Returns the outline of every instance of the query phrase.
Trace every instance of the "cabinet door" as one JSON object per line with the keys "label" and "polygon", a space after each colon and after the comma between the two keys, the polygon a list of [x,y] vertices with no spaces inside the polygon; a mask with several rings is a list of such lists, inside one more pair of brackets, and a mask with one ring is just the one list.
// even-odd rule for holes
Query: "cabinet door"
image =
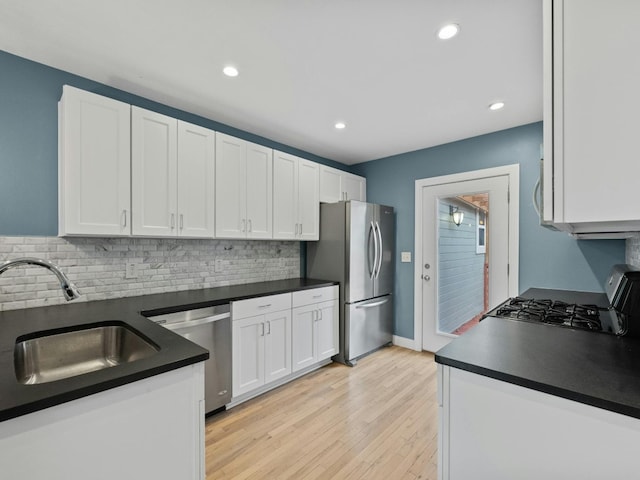
{"label": "cabinet door", "polygon": [[264,328],[264,370],[265,374],[264,379],[265,384],[290,374],[291,370],[291,310],[289,310],[271,313],[264,316],[265,327]]}
{"label": "cabinet door", "polygon": [[316,352],[315,352],[314,329],[314,325],[319,314],[315,304],[294,308],[292,312],[292,371],[297,371],[315,363]]}
{"label": "cabinet door", "polygon": [[274,151],[273,170],[273,239],[298,239],[298,158],[278,151]]}
{"label": "cabinet door", "polygon": [[217,132],[216,137],[216,183],[215,193],[216,215],[215,221],[216,225],[215,236],[219,238],[246,238],[247,225],[246,220],[246,141]]}
{"label": "cabinet door", "polygon": [[178,220],[178,234],[182,236],[207,238],[214,237],[215,231],[214,227],[215,183],[214,171],[215,167],[215,132],[211,130],[184,122],[178,121]]}
{"label": "cabinet door", "polygon": [[366,201],[366,180],[362,177],[361,177],[347,173],[343,173],[342,183],[345,194],[345,200],[351,200]]}
{"label": "cabinet door", "polygon": [[270,239],[273,235],[272,219],[273,193],[273,167],[272,150],[257,144],[247,143],[246,150],[246,204],[247,238],[262,239]]}
{"label": "cabinet door", "polygon": [[316,348],[316,361],[320,361],[330,357],[338,353],[338,302],[334,300],[333,301],[325,302],[315,305],[318,311],[318,315],[315,324],[316,332],[315,336]]}
{"label": "cabinet door", "polygon": [[236,397],[259,387],[265,383],[265,368],[264,359],[265,345],[264,336],[265,332],[264,315],[238,320],[234,320],[232,328],[233,347],[232,354],[232,395]]}
{"label": "cabinet door", "polygon": [[60,147],[59,170],[59,235],[102,235],[117,236],[130,234],[130,105],[65,85],[60,103],[59,136]]}
{"label": "cabinet door", "polygon": [[298,175],[299,183],[298,205],[299,211],[298,215],[299,231],[298,239],[302,240],[319,240],[319,164],[301,159],[300,158]]}
{"label": "cabinet door", "polygon": [[164,236],[176,236],[177,230],[177,120],[173,118],[133,106],[132,111],[132,231],[133,235]]}
{"label": "cabinet door", "polygon": [[326,166],[320,166],[320,191],[319,198],[320,202],[333,203],[344,200],[344,197],[341,182],[341,176],[342,172],[340,170]]}
{"label": "cabinet door", "polygon": [[[637,191],[640,163],[636,159],[638,127],[637,115],[640,108],[640,63],[629,59],[636,57],[640,44],[640,34],[637,27],[640,16],[640,2],[625,0],[564,0],[553,2],[553,72],[554,220],[569,223],[634,221],[640,219],[640,214],[633,193]],[[600,35],[595,33],[602,29],[603,25],[616,25]]]}

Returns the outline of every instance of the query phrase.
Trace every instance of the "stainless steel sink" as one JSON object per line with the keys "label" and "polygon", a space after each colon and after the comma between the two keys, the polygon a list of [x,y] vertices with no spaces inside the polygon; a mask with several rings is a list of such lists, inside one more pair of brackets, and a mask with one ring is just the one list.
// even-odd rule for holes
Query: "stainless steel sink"
{"label": "stainless steel sink", "polygon": [[123,325],[108,324],[79,329],[62,333],[46,334],[33,338],[17,341],[14,351],[14,364],[17,380],[24,384],[41,384],[75,376],[131,362],[154,355],[160,349],[132,330]]}

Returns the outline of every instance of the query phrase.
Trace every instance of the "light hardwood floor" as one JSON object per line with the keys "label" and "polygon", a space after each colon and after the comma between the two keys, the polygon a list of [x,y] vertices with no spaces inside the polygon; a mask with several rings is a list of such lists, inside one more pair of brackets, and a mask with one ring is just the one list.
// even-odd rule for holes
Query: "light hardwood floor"
{"label": "light hardwood floor", "polygon": [[437,479],[437,423],[436,368],[432,353],[417,352],[397,347],[384,348],[364,358],[353,368],[334,363],[257,398],[206,420],[206,456],[207,480],[220,479],[369,479]]}

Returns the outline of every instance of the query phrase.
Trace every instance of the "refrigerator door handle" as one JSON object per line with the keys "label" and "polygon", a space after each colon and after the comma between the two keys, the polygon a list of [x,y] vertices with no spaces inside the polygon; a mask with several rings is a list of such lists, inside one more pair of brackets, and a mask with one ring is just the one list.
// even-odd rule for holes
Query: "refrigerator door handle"
{"label": "refrigerator door handle", "polygon": [[375,276],[375,278],[378,278],[381,269],[383,256],[383,241],[380,226],[378,222],[376,220],[375,224],[378,237],[379,241],[379,255],[377,269]]}
{"label": "refrigerator door handle", "polygon": [[356,309],[377,307],[384,304],[388,302],[390,298],[385,298],[385,299],[371,303],[364,304],[362,305],[358,305],[355,307]]}
{"label": "refrigerator door handle", "polygon": [[[374,245],[374,253],[373,266],[370,266],[370,278],[372,279],[375,277],[377,260],[378,258],[378,243],[376,233],[375,226],[373,221],[370,222],[369,238],[373,235]],[[368,250],[367,255],[367,262],[370,256],[370,252]],[[368,249],[370,246],[370,241],[368,244]]]}

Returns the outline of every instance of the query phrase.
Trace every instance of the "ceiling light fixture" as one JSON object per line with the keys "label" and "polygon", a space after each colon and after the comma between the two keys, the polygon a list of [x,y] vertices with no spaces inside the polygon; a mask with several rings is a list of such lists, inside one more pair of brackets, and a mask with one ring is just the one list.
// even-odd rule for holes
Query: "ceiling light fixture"
{"label": "ceiling light fixture", "polygon": [[437,34],[438,38],[443,39],[441,40],[446,40],[450,39],[455,36],[459,33],[460,29],[459,25],[455,24],[447,24],[439,29]]}
{"label": "ceiling light fixture", "polygon": [[346,124],[343,122],[338,122],[336,123],[335,124],[335,128],[340,130],[346,128]]}
{"label": "ceiling light fixture", "polygon": [[226,76],[233,77],[234,77],[238,76],[239,72],[237,68],[232,66],[226,66],[225,68],[224,66],[223,72]]}
{"label": "ceiling light fixture", "polygon": [[504,102],[496,102],[489,105],[489,109],[493,111],[502,109],[505,105]]}

